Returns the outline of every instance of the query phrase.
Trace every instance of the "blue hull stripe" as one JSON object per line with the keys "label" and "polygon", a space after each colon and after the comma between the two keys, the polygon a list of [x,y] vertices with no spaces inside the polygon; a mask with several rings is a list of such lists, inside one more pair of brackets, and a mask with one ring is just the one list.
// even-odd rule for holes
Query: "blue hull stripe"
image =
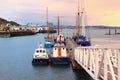
{"label": "blue hull stripe", "polygon": [[32,62],[34,64],[48,64],[49,63],[49,59],[33,59]]}
{"label": "blue hull stripe", "polygon": [[53,63],[58,64],[69,64],[70,62],[69,58],[51,58],[51,63],[52,63],[55,64]]}
{"label": "blue hull stripe", "polygon": [[54,46],[51,44],[44,44],[44,47],[50,47],[50,48]]}

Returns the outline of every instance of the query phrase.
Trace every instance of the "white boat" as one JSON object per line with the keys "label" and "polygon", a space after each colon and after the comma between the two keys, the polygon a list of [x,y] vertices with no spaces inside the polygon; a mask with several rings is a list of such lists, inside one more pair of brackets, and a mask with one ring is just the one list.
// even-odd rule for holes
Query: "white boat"
{"label": "white boat", "polygon": [[37,49],[35,49],[34,55],[33,53],[33,58],[32,63],[35,64],[48,64],[49,62],[49,58],[46,50],[42,45],[41,43]]}
{"label": "white boat", "polygon": [[50,59],[52,64],[69,64],[70,63],[69,54],[67,52],[66,45],[65,47],[64,43],[56,43],[54,46],[50,55]]}
{"label": "white boat", "polygon": [[63,35],[61,34],[60,33],[57,37],[57,42],[61,41],[64,42],[65,40]]}
{"label": "white boat", "polygon": [[60,31],[59,20],[59,15],[58,17],[58,34],[56,40],[56,42],[53,47],[52,51],[50,55],[50,59],[52,64],[69,64],[70,63],[69,56],[67,52],[67,49],[66,48],[64,36],[61,34],[60,35],[59,29]]}
{"label": "white boat", "polygon": [[64,36],[62,34],[58,34],[60,35],[57,35],[56,42],[54,43],[64,43],[66,45]]}
{"label": "white boat", "polygon": [[66,45],[64,36],[60,33],[60,26],[59,19],[59,15],[58,17],[58,31],[56,39],[53,41],[56,43],[64,43]]}

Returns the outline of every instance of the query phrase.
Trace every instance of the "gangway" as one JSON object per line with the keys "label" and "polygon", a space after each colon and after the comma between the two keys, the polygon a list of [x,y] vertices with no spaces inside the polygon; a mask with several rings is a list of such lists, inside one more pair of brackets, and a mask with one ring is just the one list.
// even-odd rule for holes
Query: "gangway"
{"label": "gangway", "polygon": [[116,46],[107,46],[103,45],[105,46],[97,46],[83,47],[79,46],[81,47],[75,47],[74,50],[74,59],[82,68],[83,69],[91,76],[92,79],[93,77],[93,80],[120,80],[120,47]]}

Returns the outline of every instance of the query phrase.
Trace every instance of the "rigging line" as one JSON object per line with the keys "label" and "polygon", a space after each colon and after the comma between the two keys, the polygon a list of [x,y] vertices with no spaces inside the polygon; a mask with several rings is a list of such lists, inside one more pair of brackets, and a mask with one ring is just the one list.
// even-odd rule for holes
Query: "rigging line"
{"label": "rigging line", "polygon": [[89,38],[91,38],[90,29],[88,26],[88,20],[86,11],[84,9],[84,15],[85,17],[84,18],[85,22],[84,20],[86,28],[87,31],[86,31]]}
{"label": "rigging line", "polygon": [[85,35],[85,25],[86,27],[85,20],[85,8],[84,10],[85,6],[84,8],[85,4],[83,0],[81,0],[81,8],[80,19],[80,23],[82,28],[81,32],[83,33],[81,33],[84,37]]}

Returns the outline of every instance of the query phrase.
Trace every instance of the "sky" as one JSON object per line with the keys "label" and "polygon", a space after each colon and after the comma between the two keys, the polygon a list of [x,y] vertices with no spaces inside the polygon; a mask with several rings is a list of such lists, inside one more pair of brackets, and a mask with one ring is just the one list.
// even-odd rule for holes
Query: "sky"
{"label": "sky", "polygon": [[[46,7],[48,7],[48,17],[49,22],[56,24],[57,24],[57,17],[59,14],[60,18],[60,24],[63,25],[76,25],[76,18],[77,8],[78,0],[0,0],[0,17],[6,19],[10,21],[15,21],[21,24],[39,24],[41,25],[46,24]],[[81,0],[80,1],[80,7],[81,9],[81,5],[85,4],[84,5],[84,9],[85,8],[88,25],[96,25],[113,26],[120,26],[120,0],[84,0],[84,3]],[[81,3],[82,2],[82,4]]]}

